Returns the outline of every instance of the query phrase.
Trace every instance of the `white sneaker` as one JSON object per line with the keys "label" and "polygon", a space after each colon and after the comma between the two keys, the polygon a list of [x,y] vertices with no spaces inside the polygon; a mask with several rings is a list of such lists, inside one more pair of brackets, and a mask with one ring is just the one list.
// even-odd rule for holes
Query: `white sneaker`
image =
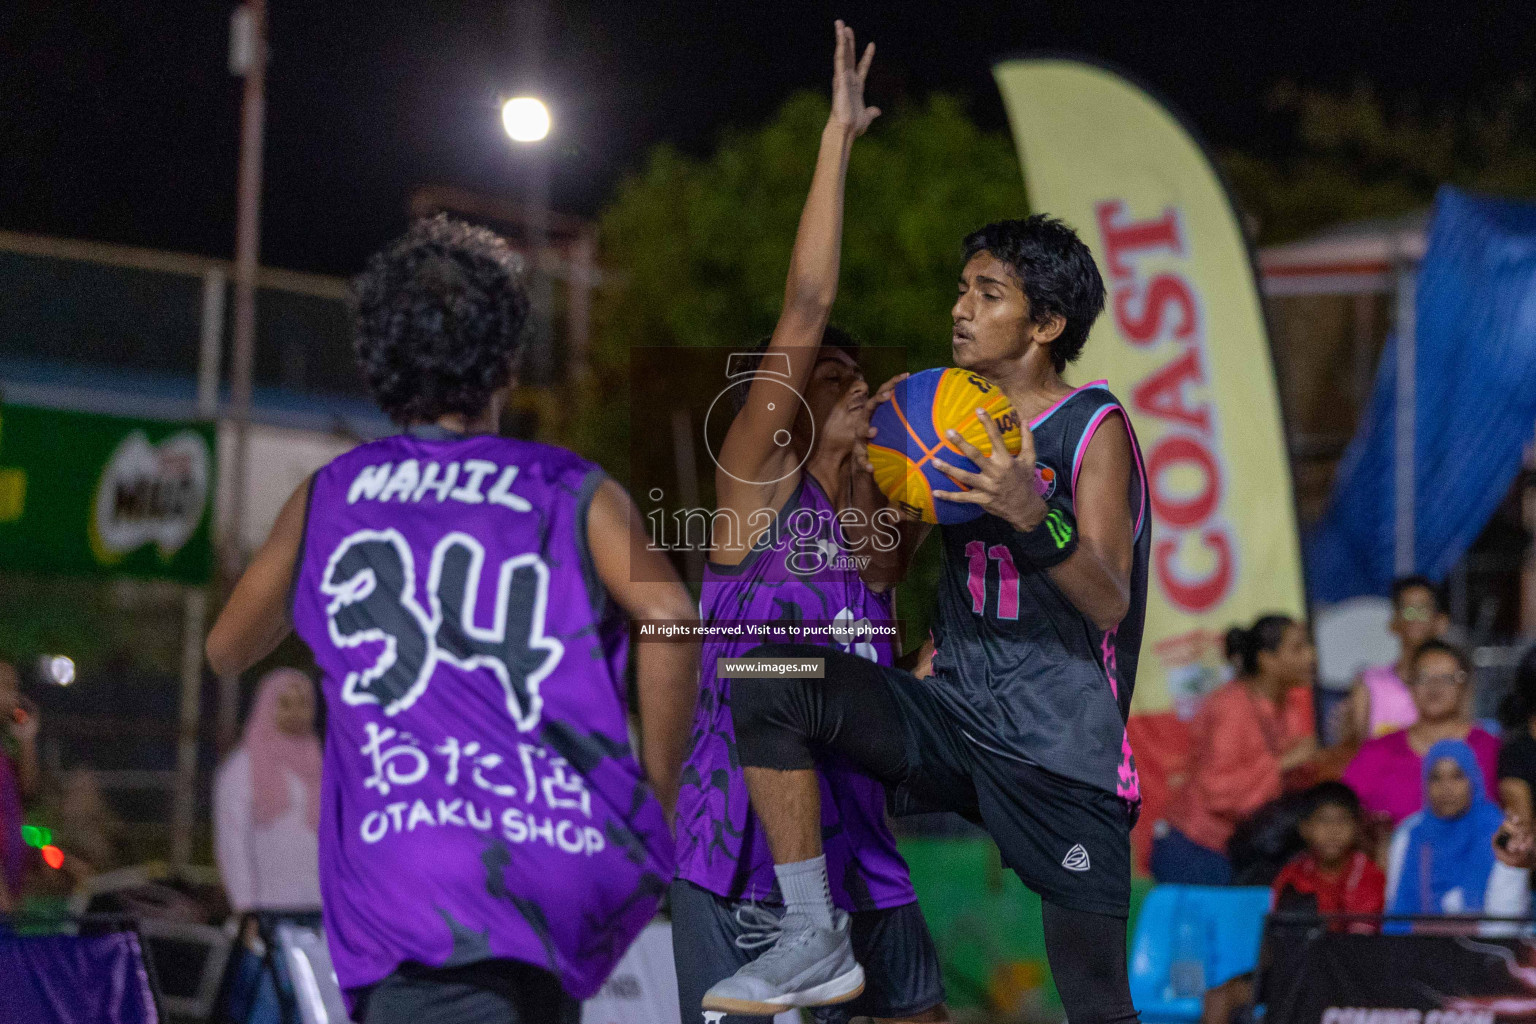
{"label": "white sneaker", "polygon": [[804,914],[790,913],[781,918],[779,938],[763,955],[712,987],[702,999],[702,1010],[761,1016],[777,1014],[787,1008],[831,1005],[851,1001],[864,991],[864,971],[854,958],[850,935],[850,919],[844,911],[833,910],[833,929],[819,928]]}

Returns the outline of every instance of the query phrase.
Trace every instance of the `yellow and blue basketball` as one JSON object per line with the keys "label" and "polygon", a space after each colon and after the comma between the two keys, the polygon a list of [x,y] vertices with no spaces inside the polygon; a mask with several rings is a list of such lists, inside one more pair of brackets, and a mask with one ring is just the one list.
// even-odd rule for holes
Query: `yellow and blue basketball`
{"label": "yellow and blue basketball", "polygon": [[1001,429],[1007,451],[1017,455],[1021,445],[1020,418],[999,386],[979,375],[959,368],[938,368],[915,373],[897,385],[890,400],[878,406],[870,421],[878,432],[869,442],[868,452],[877,485],[888,498],[925,522],[943,524],[966,522],[982,514],[977,505],[933,499],[934,492],[968,490],[934,466],[935,458],[974,472],[979,470],[946,436],[951,428],[986,455],[991,455],[991,441],[975,410],[983,408]]}

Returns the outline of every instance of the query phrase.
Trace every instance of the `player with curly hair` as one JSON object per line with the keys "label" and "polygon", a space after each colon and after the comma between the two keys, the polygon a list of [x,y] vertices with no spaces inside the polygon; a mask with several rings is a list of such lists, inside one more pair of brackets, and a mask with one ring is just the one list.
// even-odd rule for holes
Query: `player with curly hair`
{"label": "player with curly hair", "polygon": [[641,747],[637,757],[629,742],[624,694],[631,618],[697,622],[691,599],[664,556],[650,549],[631,497],[590,462],[559,448],[494,434],[530,310],[520,259],[498,235],[444,216],[414,223],[406,235],[371,260],[352,288],[356,355],[378,405],[405,431],[361,446],[323,466],[290,497],[210,633],[207,657],[221,674],[249,669],[294,630],[310,647],[322,672],[327,715],[320,831],[321,892],[328,948],[355,1020],[375,1023],[577,1021],[580,1000],[594,993],[657,907],[673,873],[672,817],[697,689],[697,643],[640,642],[636,654]]}

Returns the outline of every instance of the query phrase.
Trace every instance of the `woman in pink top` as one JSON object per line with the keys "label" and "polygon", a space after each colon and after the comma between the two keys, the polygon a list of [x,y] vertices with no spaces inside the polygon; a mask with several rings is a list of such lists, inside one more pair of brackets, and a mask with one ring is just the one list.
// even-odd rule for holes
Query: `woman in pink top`
{"label": "woman in pink top", "polygon": [[1424,576],[1406,576],[1393,581],[1391,590],[1393,613],[1390,628],[1400,641],[1400,654],[1396,663],[1366,669],[1351,692],[1343,742],[1364,742],[1413,725],[1418,720],[1418,712],[1406,681],[1413,661],[1420,647],[1443,633],[1448,620],[1440,609],[1433,585]]}
{"label": "woman in pink top", "polygon": [[1497,792],[1498,740],[1474,724],[1463,714],[1464,700],[1469,684],[1469,663],[1461,650],[1433,638],[1420,646],[1412,664],[1410,689],[1418,714],[1418,721],[1410,727],[1364,743],[1346,770],[1342,780],[1357,792],[1368,815],[1390,818],[1393,827],[1422,807],[1422,756],[1437,742],[1447,739],[1465,740],[1475,753],[1489,792]]}

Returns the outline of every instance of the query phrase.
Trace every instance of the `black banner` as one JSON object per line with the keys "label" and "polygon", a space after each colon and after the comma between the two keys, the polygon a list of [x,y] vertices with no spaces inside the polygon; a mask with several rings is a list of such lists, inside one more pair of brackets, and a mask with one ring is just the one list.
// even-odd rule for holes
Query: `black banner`
{"label": "black banner", "polygon": [[1536,940],[1465,935],[1360,935],[1322,929],[1271,926],[1267,935],[1260,998],[1268,1004],[1267,1021],[1277,1024],[1496,1024],[1503,1021],[1536,1021]]}

